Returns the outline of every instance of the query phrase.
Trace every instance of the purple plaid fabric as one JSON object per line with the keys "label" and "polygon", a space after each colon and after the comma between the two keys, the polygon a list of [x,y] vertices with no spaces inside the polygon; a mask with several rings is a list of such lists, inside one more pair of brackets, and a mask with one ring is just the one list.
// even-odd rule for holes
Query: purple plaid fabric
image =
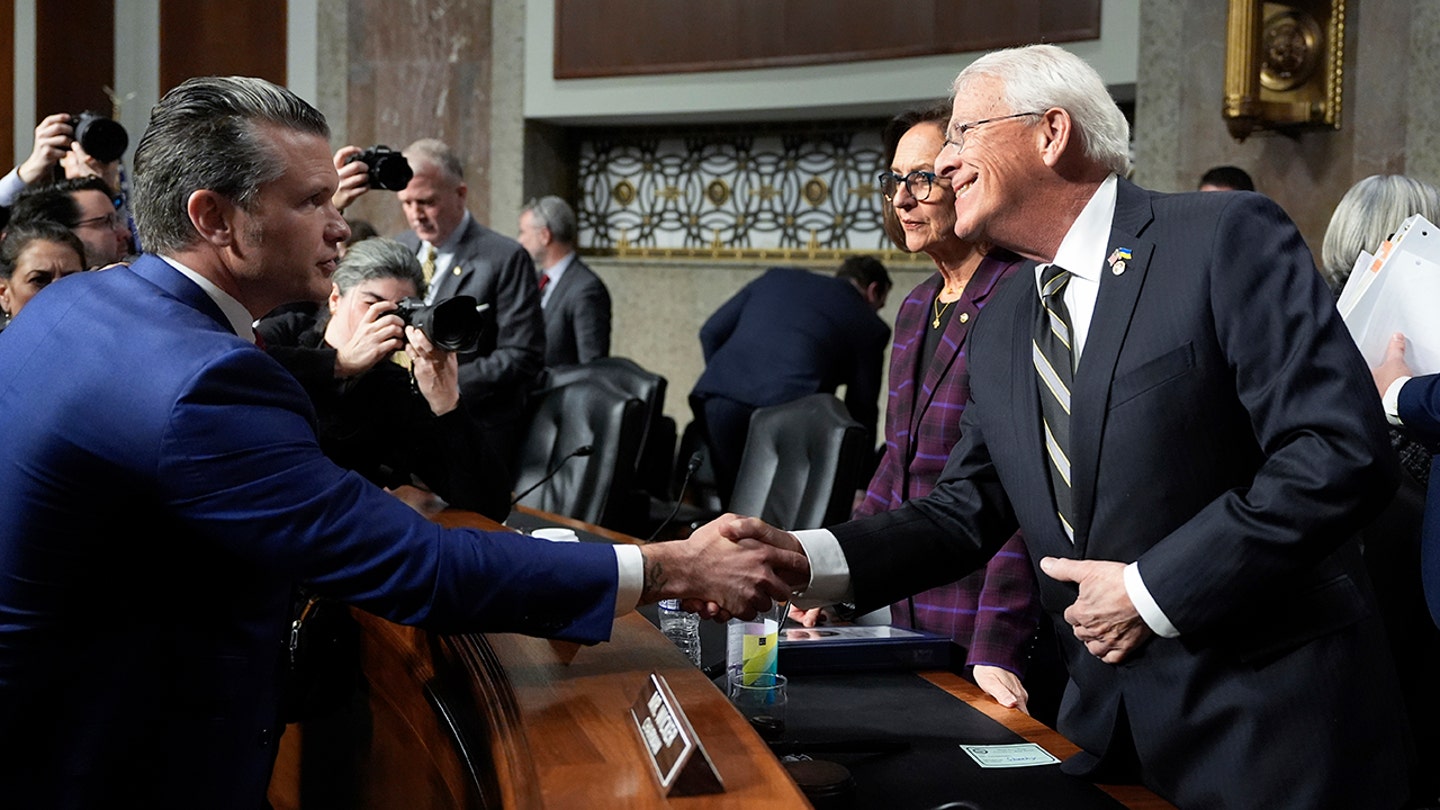
{"label": "purple plaid fabric", "polygon": [[[1022,260],[1003,253],[984,259],[954,307],[937,351],[923,380],[917,379],[924,365],[919,354],[943,278],[937,273],[916,287],[903,302],[896,318],[889,376],[890,387],[885,420],[885,450],[863,502],[855,511],[856,518],[894,509],[908,499],[929,494],[960,436],[960,418],[968,398],[968,368],[965,337],[996,284],[1013,273]],[[998,666],[1024,676],[1028,642],[1038,625],[1040,610],[1035,575],[1020,534],[1015,534],[985,568],[949,585],[930,590],[892,606],[892,622],[947,635],[968,650],[966,664]]]}

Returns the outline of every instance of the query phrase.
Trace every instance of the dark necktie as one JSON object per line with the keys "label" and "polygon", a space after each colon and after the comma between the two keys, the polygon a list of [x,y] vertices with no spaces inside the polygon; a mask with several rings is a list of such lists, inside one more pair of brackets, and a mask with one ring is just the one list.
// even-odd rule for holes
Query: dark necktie
{"label": "dark necktie", "polygon": [[1042,304],[1035,328],[1032,353],[1043,419],[1045,445],[1057,514],[1069,539],[1074,540],[1069,452],[1071,448],[1069,431],[1072,375],[1072,357],[1069,313],[1063,299],[1063,293],[1070,276],[1069,272],[1053,264],[1043,270],[1040,279]]}

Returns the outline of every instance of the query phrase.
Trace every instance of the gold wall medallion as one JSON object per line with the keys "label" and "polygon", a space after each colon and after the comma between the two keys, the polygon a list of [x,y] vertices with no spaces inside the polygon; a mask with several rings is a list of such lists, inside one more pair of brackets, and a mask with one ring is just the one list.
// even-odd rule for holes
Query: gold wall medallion
{"label": "gold wall medallion", "polygon": [[1231,136],[1240,141],[1259,130],[1288,131],[1309,128],[1340,129],[1347,0],[1291,0],[1282,3],[1257,0],[1230,0],[1227,39],[1225,94],[1223,116]]}

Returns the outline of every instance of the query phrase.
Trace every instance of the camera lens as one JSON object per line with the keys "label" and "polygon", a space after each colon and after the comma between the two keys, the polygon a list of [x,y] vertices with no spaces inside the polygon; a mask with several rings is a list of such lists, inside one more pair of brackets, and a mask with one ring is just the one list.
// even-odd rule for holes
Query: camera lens
{"label": "camera lens", "polygon": [[128,147],[128,135],[123,126],[114,120],[89,113],[84,113],[72,121],[74,132],[74,139],[80,143],[85,152],[98,161],[108,163],[119,159],[125,152]]}

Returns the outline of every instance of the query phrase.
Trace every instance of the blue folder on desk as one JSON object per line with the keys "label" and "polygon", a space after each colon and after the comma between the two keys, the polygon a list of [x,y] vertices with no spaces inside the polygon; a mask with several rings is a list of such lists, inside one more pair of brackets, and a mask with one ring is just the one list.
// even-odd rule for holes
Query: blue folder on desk
{"label": "blue folder on desk", "polygon": [[949,637],[922,631],[885,625],[847,625],[784,629],[779,640],[779,669],[784,673],[846,672],[896,670],[945,670],[950,668],[952,645]]}

